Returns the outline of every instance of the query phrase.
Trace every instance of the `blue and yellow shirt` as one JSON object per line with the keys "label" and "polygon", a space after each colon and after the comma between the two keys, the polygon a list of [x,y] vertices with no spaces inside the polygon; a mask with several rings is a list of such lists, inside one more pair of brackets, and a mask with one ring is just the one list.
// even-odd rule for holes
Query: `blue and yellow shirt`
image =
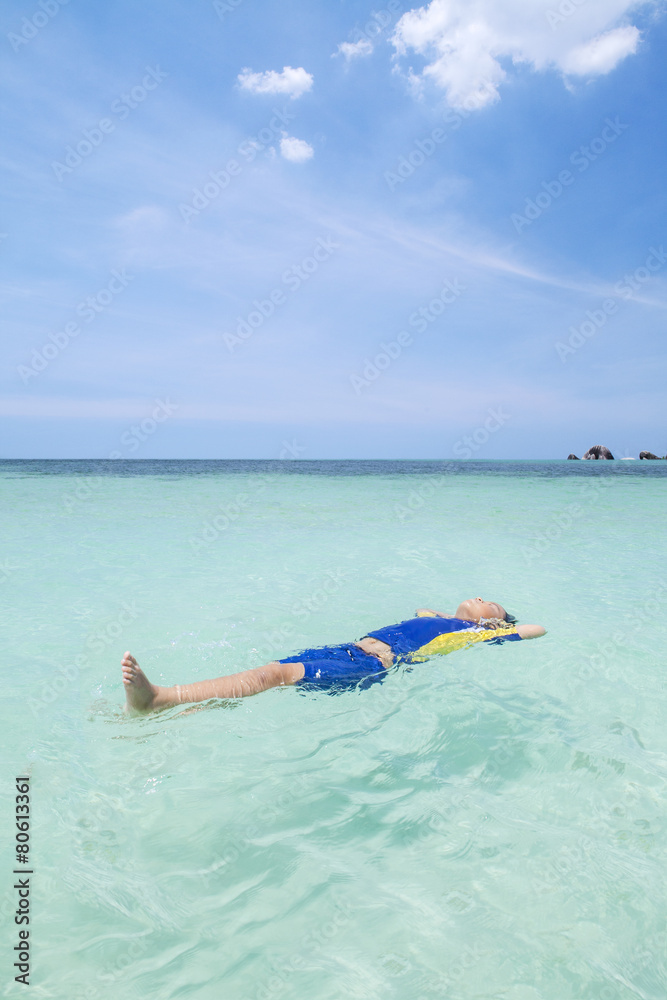
{"label": "blue and yellow shirt", "polygon": [[515,625],[500,626],[496,628],[486,627],[482,624],[455,618],[444,618],[428,615],[423,615],[367,633],[369,637],[375,638],[388,644],[396,656],[403,662],[421,662],[436,654],[445,654],[480,641],[502,642],[508,640],[521,640]]}

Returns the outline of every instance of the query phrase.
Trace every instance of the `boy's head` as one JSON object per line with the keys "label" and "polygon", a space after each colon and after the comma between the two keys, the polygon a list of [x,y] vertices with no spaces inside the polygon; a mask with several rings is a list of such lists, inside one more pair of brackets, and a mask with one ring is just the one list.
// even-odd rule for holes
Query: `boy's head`
{"label": "boy's head", "polygon": [[480,596],[465,601],[460,604],[455,613],[455,617],[478,622],[482,619],[496,619],[507,620],[508,616],[506,611],[500,604],[483,600]]}

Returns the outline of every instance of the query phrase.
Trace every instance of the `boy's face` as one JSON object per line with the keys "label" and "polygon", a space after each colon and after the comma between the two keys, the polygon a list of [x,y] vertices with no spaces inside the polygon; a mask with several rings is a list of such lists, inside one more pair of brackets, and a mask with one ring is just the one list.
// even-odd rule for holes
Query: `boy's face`
{"label": "boy's face", "polygon": [[488,602],[479,597],[462,602],[456,610],[455,617],[469,620],[478,621],[482,618],[494,618],[505,619],[506,615],[505,609],[499,604],[495,602]]}

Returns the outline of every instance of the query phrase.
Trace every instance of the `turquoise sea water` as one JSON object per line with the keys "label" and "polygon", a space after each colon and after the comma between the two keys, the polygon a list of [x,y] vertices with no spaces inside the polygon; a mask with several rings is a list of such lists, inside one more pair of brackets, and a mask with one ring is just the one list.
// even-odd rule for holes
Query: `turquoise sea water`
{"label": "turquoise sea water", "polygon": [[[346,998],[489,1000],[663,1000],[667,993],[665,654],[667,463],[0,462],[3,688],[1,740],[2,762],[2,996],[22,996],[25,987],[13,982],[13,780],[29,771],[32,805],[31,996],[56,998],[324,1000]],[[452,612],[461,599],[479,595],[500,601],[522,621],[544,623],[549,635],[537,641],[473,648],[390,674],[382,685],[334,696],[286,688],[236,702],[133,719],[123,715],[119,660],[130,648],[153,681],[170,684],[235,672],[307,646],[349,641],[426,606]]]}

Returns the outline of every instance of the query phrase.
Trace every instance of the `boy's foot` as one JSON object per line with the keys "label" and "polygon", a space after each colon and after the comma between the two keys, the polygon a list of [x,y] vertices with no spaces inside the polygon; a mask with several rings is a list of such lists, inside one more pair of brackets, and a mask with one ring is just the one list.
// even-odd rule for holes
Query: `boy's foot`
{"label": "boy's foot", "polygon": [[154,706],[158,691],[157,687],[151,684],[139,666],[135,659],[128,650],[122,660],[123,683],[125,688],[127,701],[127,708],[132,711],[139,712],[149,712]]}

